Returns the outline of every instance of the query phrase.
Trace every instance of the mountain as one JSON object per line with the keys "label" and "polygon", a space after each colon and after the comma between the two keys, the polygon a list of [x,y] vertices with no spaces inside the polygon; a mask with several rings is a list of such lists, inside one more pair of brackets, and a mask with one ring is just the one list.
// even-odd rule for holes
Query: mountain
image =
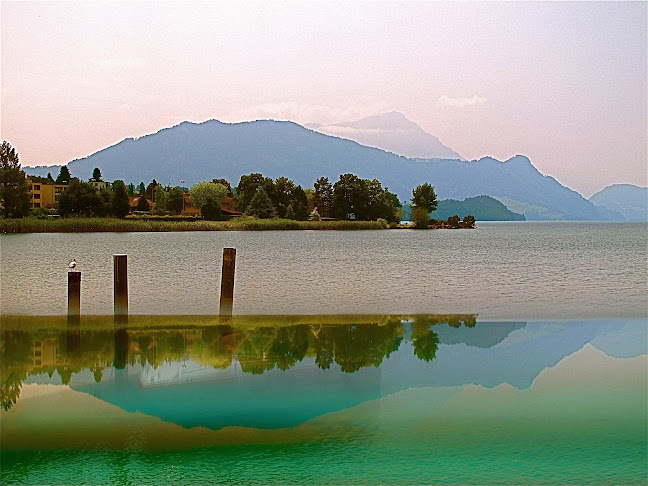
{"label": "mountain", "polygon": [[352,122],[344,122],[328,125],[309,124],[308,127],[325,134],[353,140],[363,145],[378,148],[400,155],[412,158],[432,158],[465,159],[457,153],[440,142],[438,138],[426,132],[419,126],[405,117],[401,112],[390,112],[365,118]]}
{"label": "mountain", "polygon": [[[304,187],[311,187],[317,178],[324,176],[335,182],[341,174],[351,172],[362,178],[377,178],[402,200],[410,200],[413,188],[426,181],[434,184],[439,199],[462,199],[485,195],[497,198],[514,212],[523,213],[527,219],[602,220],[595,206],[576,192],[562,185],[551,177],[542,175],[525,156],[516,156],[504,162],[487,157],[476,161],[466,161],[442,159],[412,159],[361,145],[356,142],[326,135],[310,130],[292,122],[266,120],[231,124],[211,120],[201,123],[185,122],[136,139],[129,138],[84,158],[72,161],[67,165],[73,176],[89,180],[95,167],[99,167],[106,180],[122,179],[126,182],[148,182],[154,179],[163,184],[179,185],[182,179],[187,187],[204,180],[223,177],[237,185],[241,175],[258,172],[275,179],[285,175]],[[51,167],[25,168],[28,174],[45,176],[50,170],[55,177],[59,168]]]}
{"label": "mountain", "polygon": [[441,220],[447,220],[449,216],[457,215],[461,218],[470,215],[474,216],[477,221],[521,221],[525,220],[524,215],[510,211],[503,203],[489,196],[478,196],[480,197],[468,198],[462,201],[453,200],[453,199],[439,201],[436,211],[430,214],[430,218]]}
{"label": "mountain", "polygon": [[589,201],[597,206],[602,207],[616,214],[617,217],[612,219],[635,221],[648,221],[648,188],[627,184],[615,184],[606,187],[589,198]]}

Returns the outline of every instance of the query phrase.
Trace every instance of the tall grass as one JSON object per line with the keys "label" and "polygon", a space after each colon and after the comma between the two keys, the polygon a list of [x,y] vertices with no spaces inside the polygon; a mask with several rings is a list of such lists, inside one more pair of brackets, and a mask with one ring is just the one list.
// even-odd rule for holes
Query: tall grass
{"label": "tall grass", "polygon": [[13,234],[18,233],[47,233],[110,232],[129,232],[204,231],[257,231],[280,230],[364,230],[383,229],[383,225],[376,221],[300,221],[280,219],[272,219],[268,220],[245,218],[239,220],[221,221],[163,221],[128,219],[98,218],[65,218],[49,219],[24,218],[20,219],[0,219],[0,232]]}

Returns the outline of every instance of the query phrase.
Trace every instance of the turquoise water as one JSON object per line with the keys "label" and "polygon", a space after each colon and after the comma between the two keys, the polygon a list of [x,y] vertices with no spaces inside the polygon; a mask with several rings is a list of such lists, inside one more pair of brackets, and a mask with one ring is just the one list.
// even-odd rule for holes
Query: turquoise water
{"label": "turquoise water", "polygon": [[647,480],[648,321],[644,318],[485,322],[475,315],[315,316],[241,320],[215,326],[208,318],[133,318],[128,329],[112,327],[110,318],[82,320],[80,326],[40,318],[4,319],[2,333],[2,484],[549,484],[645,484]]}

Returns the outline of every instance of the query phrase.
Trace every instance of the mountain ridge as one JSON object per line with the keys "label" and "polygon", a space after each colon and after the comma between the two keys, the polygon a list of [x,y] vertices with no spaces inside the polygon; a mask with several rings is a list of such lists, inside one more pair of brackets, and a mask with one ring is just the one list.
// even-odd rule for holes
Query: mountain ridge
{"label": "mountain ridge", "polygon": [[[378,179],[402,200],[408,200],[414,187],[424,182],[434,184],[439,199],[462,199],[484,195],[495,197],[515,212],[522,213],[529,219],[599,220],[603,218],[594,205],[576,192],[562,185],[552,177],[542,175],[525,156],[519,155],[502,162],[490,157],[472,161],[445,159],[412,159],[360,144],[354,141],[320,133],[293,122],[266,120],[236,123],[226,123],[213,119],[202,123],[184,122],[138,138],[128,138],[88,156],[69,162],[68,167],[74,176],[89,179],[95,167],[99,167],[106,180],[122,179],[127,182],[148,182],[155,178],[159,183],[177,185],[184,179],[186,185],[222,177],[237,185],[241,175],[257,172],[275,179],[285,175],[304,187],[310,187],[318,177],[328,177],[333,184],[341,174],[351,172],[362,178]],[[25,168],[29,174],[44,175],[57,168],[51,167]],[[509,204],[517,204],[525,208],[522,212]]]}

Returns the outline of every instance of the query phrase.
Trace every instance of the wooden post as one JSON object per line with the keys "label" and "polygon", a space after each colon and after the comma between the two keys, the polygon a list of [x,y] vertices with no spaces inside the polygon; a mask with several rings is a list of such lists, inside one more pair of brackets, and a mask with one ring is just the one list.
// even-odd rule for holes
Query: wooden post
{"label": "wooden post", "polygon": [[114,266],[114,317],[124,316],[128,316],[128,292],[127,269],[127,255],[123,254],[113,254]]}
{"label": "wooden post", "polygon": [[71,271],[68,274],[68,305],[67,312],[68,318],[78,318],[80,315],[80,300],[81,278],[81,272]]}
{"label": "wooden post", "polygon": [[223,251],[222,276],[220,302],[220,316],[232,316],[233,302],[234,278],[235,270],[236,248],[224,248]]}

